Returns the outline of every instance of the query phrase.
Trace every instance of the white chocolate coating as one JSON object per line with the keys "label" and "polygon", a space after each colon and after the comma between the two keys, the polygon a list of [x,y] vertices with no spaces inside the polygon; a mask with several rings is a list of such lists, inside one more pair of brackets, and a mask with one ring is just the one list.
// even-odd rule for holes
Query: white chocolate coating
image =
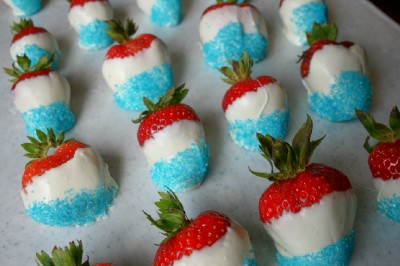
{"label": "white chocolate coating", "polygon": [[333,192],[323,197],[320,202],[309,207],[302,208],[299,213],[285,213],[280,217],[271,221],[271,224],[265,222],[264,228],[273,239],[276,247],[281,254],[288,257],[297,256],[301,256],[311,252],[317,251],[337,241],[348,234],[353,228],[357,202],[355,193],[351,189],[343,192]]}
{"label": "white chocolate coating", "polygon": [[39,76],[20,81],[12,92],[14,100],[14,104],[18,110],[22,113],[27,111],[33,108],[36,108],[44,105],[48,105],[56,102],[63,101],[68,105],[70,101],[70,86],[67,80],[55,71],[51,71],[48,75]]}
{"label": "white chocolate coating", "polygon": [[140,9],[142,9],[145,14],[150,15],[151,13],[151,11],[156,1],[157,0],[137,0],[137,3]]}
{"label": "white chocolate coating", "polygon": [[26,188],[26,192],[22,189],[21,194],[25,207],[26,208],[30,207],[35,201],[49,202],[51,200],[59,199],[61,200],[80,192],[83,189],[95,189],[104,184],[108,186],[114,186],[116,185],[115,181],[111,178],[108,168],[98,153],[89,147],[77,149],[73,158],[67,162],[58,167],[45,172],[43,175],[34,177],[32,182]]}
{"label": "white chocolate coating", "polygon": [[237,99],[231,104],[230,104],[226,110],[225,115],[228,121],[240,120],[249,119],[257,119],[260,115],[264,114],[268,114],[272,113],[277,110],[284,110],[287,106],[287,97],[286,93],[277,81],[260,87],[256,91],[247,93]]}
{"label": "white chocolate coating", "polygon": [[383,180],[379,178],[375,178],[373,179],[374,185],[378,193],[377,198],[378,200],[383,199],[389,199],[393,197],[395,195],[400,196],[400,178],[387,180]]}
{"label": "white chocolate coating", "polygon": [[330,91],[330,86],[334,81],[335,78],[343,71],[358,71],[364,74],[368,74],[367,61],[367,57],[365,51],[361,46],[355,44],[349,48],[347,48],[341,45],[325,45],[322,49],[315,52],[311,60],[309,75],[303,79],[303,83],[309,94],[310,93],[319,92],[329,95]]}
{"label": "white chocolate coating", "polygon": [[199,144],[201,140],[205,135],[204,130],[202,125],[200,121],[185,120],[181,120],[167,126],[163,129],[153,134],[153,138],[147,139],[143,146],[142,150],[146,157],[150,165],[152,165],[158,161],[162,159],[169,159],[175,156],[179,152],[183,151],[188,148],[195,142]]}
{"label": "white chocolate coating", "polygon": [[10,54],[13,60],[16,61],[17,59],[17,55],[21,55],[25,50],[25,46],[28,45],[36,45],[41,48],[50,52],[50,53],[54,53],[59,52],[59,48],[57,42],[53,36],[50,33],[46,32],[41,32],[43,33],[30,34],[23,37],[14,42],[10,47]]}
{"label": "white chocolate coating", "polygon": [[18,17],[26,15],[25,14],[25,12],[24,12],[16,6],[13,4],[12,0],[4,0],[5,3],[12,9],[13,15]]}
{"label": "white chocolate coating", "polygon": [[243,263],[246,257],[254,258],[249,252],[252,248],[248,233],[244,228],[234,221],[231,221],[231,226],[227,230],[226,234],[222,237],[210,247],[205,247],[200,250],[194,250],[190,256],[184,255],[180,260],[174,261],[174,266],[202,266],[206,265],[225,266],[243,266]]}
{"label": "white chocolate coating", "polygon": [[302,45],[300,38],[296,32],[297,32],[297,26],[293,23],[292,19],[293,15],[293,11],[297,8],[303,5],[313,2],[318,2],[316,3],[325,2],[322,0],[284,0],[279,10],[279,13],[283,23],[283,32],[286,38],[296,45]]}
{"label": "white chocolate coating", "polygon": [[210,11],[203,16],[200,21],[199,30],[201,40],[203,44],[213,40],[221,29],[233,22],[238,22],[243,25],[244,33],[258,33],[262,35],[266,38],[268,37],[267,27],[263,17],[258,10],[250,6],[240,7],[236,5],[227,6]]}
{"label": "white chocolate coating", "polygon": [[110,5],[107,1],[97,1],[93,2],[88,2],[82,6],[78,5],[74,6],[69,10],[68,17],[70,23],[78,33],[81,25],[86,25],[92,22],[97,19],[105,21],[106,20],[111,20],[113,17],[113,11]]}
{"label": "white chocolate coating", "polygon": [[102,66],[102,74],[108,85],[114,92],[117,86],[124,84],[128,79],[142,72],[147,71],[153,68],[153,67],[165,64],[170,64],[170,57],[166,47],[164,43],[160,39],[155,39],[147,49],[144,49],[133,56],[122,58],[117,58],[109,59],[105,60]]}

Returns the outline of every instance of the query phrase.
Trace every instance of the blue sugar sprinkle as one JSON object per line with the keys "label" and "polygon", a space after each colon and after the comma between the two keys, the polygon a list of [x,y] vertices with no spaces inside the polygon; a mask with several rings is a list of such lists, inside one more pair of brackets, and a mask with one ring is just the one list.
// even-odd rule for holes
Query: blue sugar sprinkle
{"label": "blue sugar sprinkle", "polygon": [[[215,68],[220,68],[229,64],[229,61],[235,60],[239,60],[245,50],[246,50],[254,61],[255,62],[259,62],[266,57],[268,45],[268,40],[263,35],[254,33],[246,34],[243,31],[243,26],[237,22],[232,22],[220,30],[214,40],[211,41],[204,44],[203,48],[205,60],[207,64]],[[254,27],[258,27],[255,24]]]}
{"label": "blue sugar sprinkle", "polygon": [[307,45],[306,32],[311,31],[313,27],[314,21],[320,24],[323,23],[328,22],[328,13],[327,6],[322,2],[310,2],[312,3],[305,4],[293,10],[293,16],[291,17],[291,21],[296,27],[296,34],[300,39],[301,45]]}
{"label": "blue sugar sprinkle", "polygon": [[249,253],[252,255],[247,257],[246,257],[243,263],[243,266],[257,266],[257,260],[255,256],[254,255],[254,251],[252,248]]}
{"label": "blue sugar sprinkle", "polygon": [[66,132],[75,124],[76,118],[75,114],[74,114],[66,103],[61,101],[45,106],[41,106],[37,108],[30,109],[22,114],[26,124],[29,135],[36,136],[35,130],[39,129],[46,132],[47,128],[52,128],[57,136],[61,131]]}
{"label": "blue sugar sprinkle", "polygon": [[153,165],[150,172],[152,180],[162,189],[166,189],[166,186],[175,192],[185,191],[192,189],[200,185],[204,180],[207,172],[210,153],[209,147],[205,139],[202,139],[200,143],[193,143],[191,147],[177,154],[176,156],[169,160],[160,160]]}
{"label": "blue sugar sprinkle", "polygon": [[[30,44],[32,45],[25,45],[23,51],[22,51],[17,55],[22,56],[26,54],[31,61],[31,65],[36,65],[39,59],[44,56],[46,55],[50,57],[53,53],[40,47],[35,44]],[[61,52],[57,50],[54,54],[54,58],[53,63],[51,67],[51,69],[56,70],[58,69],[58,60],[61,56]]]}
{"label": "blue sugar sprinkle", "polygon": [[348,265],[352,256],[354,248],[354,229],[349,234],[336,242],[320,250],[315,252],[309,253],[303,256],[286,257],[277,252],[277,260],[281,266],[343,266]]}
{"label": "blue sugar sprinkle", "polygon": [[178,25],[182,19],[182,0],[157,0],[151,9],[151,13],[150,17],[153,22],[158,25],[167,27],[174,26]]}
{"label": "blue sugar sprinkle", "polygon": [[169,64],[166,64],[154,67],[148,71],[143,72],[130,78],[127,82],[120,86],[116,86],[116,91],[114,95],[116,101],[119,106],[125,109],[135,111],[144,111],[146,108],[143,102],[143,97],[146,97],[155,102],[169,89],[174,85],[174,77],[171,65]]}
{"label": "blue sugar sprinkle", "polygon": [[311,109],[323,118],[335,122],[339,122],[351,120],[356,118],[355,109],[359,109],[365,112],[369,112],[373,93],[370,80],[367,76],[359,72],[353,71],[344,71],[337,77],[336,77],[334,82],[331,86],[330,94],[326,95],[322,93],[311,93],[308,98]]}
{"label": "blue sugar sprinkle", "polygon": [[[236,3],[236,4],[240,4],[245,2],[247,0],[237,0]],[[225,0],[222,2],[228,2],[232,0],[230,0]]]}
{"label": "blue sugar sprinkle", "polygon": [[21,15],[24,16],[29,16],[34,14],[38,12],[42,7],[42,1],[40,0],[12,0],[12,3],[25,14]]}
{"label": "blue sugar sprinkle", "polygon": [[286,135],[290,116],[289,112],[286,108],[285,110],[277,110],[270,114],[265,114],[261,115],[258,119],[250,119],[230,121],[228,122],[229,128],[229,133],[231,137],[235,142],[239,146],[245,149],[253,151],[259,151],[259,142],[256,136],[256,133],[260,133],[264,135],[269,134],[276,138],[280,138],[284,139]]}
{"label": "blue sugar sprinkle", "polygon": [[[91,223],[107,215],[107,210],[111,207],[113,200],[116,196],[118,191],[118,186],[116,185],[110,187],[102,186],[93,190],[82,190],[79,194],[71,195],[62,200],[59,199],[48,202],[34,202],[32,206],[26,210],[27,214],[34,220],[40,223],[52,226],[66,227],[67,226],[79,226]],[[67,192],[65,193],[72,194],[71,192]]]}
{"label": "blue sugar sprinkle", "polygon": [[400,196],[394,194],[392,198],[387,198],[381,199],[377,201],[378,211],[384,215],[395,221],[400,222]]}
{"label": "blue sugar sprinkle", "polygon": [[90,50],[99,50],[105,48],[109,46],[113,43],[113,40],[106,32],[109,28],[108,24],[104,21],[96,19],[92,22],[88,24],[80,26],[79,33],[80,34],[79,39],[79,45],[84,48]]}

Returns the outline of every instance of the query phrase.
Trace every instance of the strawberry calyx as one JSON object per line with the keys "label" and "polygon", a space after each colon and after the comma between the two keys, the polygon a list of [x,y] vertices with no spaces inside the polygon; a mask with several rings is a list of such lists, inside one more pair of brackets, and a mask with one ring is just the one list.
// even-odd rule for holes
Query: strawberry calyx
{"label": "strawberry calyx", "polygon": [[[268,179],[273,182],[279,182],[284,180],[296,178],[296,176],[304,171],[308,164],[314,150],[321,142],[325,136],[319,139],[311,141],[310,139],[312,134],[313,124],[311,119],[307,114],[307,120],[301,127],[294,137],[291,145],[282,139],[275,139],[270,135],[263,135],[257,132],[257,137],[259,141],[262,155],[269,163],[271,167],[271,173],[255,172],[249,168],[250,172],[257,176]],[[281,172],[274,173],[274,166]]]}
{"label": "strawberry calyx", "polygon": [[[391,142],[395,142],[400,140],[400,113],[397,107],[398,106],[394,106],[390,114],[389,121],[389,127],[383,124],[376,122],[374,118],[371,114],[362,112],[362,111],[357,109],[356,113],[359,119],[364,127],[370,135],[366,139],[364,143],[364,147],[370,154],[375,148],[375,147],[383,143]],[[370,136],[371,137],[379,141],[375,145],[370,145],[369,143]]]}
{"label": "strawberry calyx", "polygon": [[234,60],[230,62],[231,67],[224,66],[218,70],[227,78],[222,78],[223,81],[227,83],[232,85],[239,82],[249,79],[251,79],[251,70],[253,66],[253,61],[249,54],[245,51],[243,55],[238,62]]}
{"label": "strawberry calyx", "polygon": [[[306,33],[307,41],[311,50],[311,46],[321,41],[336,42],[338,31],[337,25],[334,22],[330,23],[324,23],[320,24],[315,22],[311,31],[307,32]],[[299,58],[297,62],[298,63],[304,59],[307,54],[309,49],[305,51],[297,58]]]}
{"label": "strawberry calyx", "polygon": [[19,22],[19,23],[14,22],[11,26],[11,31],[14,36],[11,43],[13,43],[25,36],[27,35],[47,32],[47,30],[43,28],[39,27],[35,27],[33,21],[29,19],[22,18]]}
{"label": "strawberry calyx", "polygon": [[160,110],[169,106],[176,105],[182,102],[182,101],[186,96],[189,90],[185,88],[185,84],[183,84],[175,88],[176,87],[174,87],[170,89],[161,97],[159,99],[157,103],[153,103],[151,100],[146,97],[143,98],[144,105],[146,106],[147,110],[143,111],[139,116],[137,119],[131,121],[134,123],[141,123],[147,117],[156,112]]}
{"label": "strawberry calyx", "polygon": [[[47,157],[48,153],[51,148],[56,148],[60,146],[65,143],[70,142],[75,140],[73,139],[69,139],[65,140],[65,136],[62,131],[57,137],[52,129],[47,129],[47,134],[39,129],[36,129],[36,134],[38,138],[37,139],[30,136],[26,137],[31,141],[27,143],[21,144],[22,148],[27,152],[24,156],[34,159],[42,159]],[[25,166],[27,166],[33,161],[31,161]]]}
{"label": "strawberry calyx", "polygon": [[[12,64],[12,68],[4,68],[4,71],[14,79],[9,80],[15,85],[20,79],[24,74],[40,71],[45,70],[50,70],[51,67],[53,62],[54,57],[52,54],[50,57],[47,55],[41,57],[35,65],[31,65],[31,61],[25,53],[23,56],[17,56],[17,60],[16,62]],[[13,90],[14,88],[16,86],[13,86]]]}
{"label": "strawberry calyx", "polygon": [[131,40],[131,36],[132,36],[138,31],[138,27],[133,21],[133,20],[128,18],[125,23],[125,26],[121,20],[111,20],[107,21],[107,23],[110,29],[106,30],[107,34],[115,41],[120,44],[124,44]]}
{"label": "strawberry calyx", "polygon": [[156,220],[150,215],[144,211],[143,212],[147,218],[151,223],[153,225],[160,229],[166,237],[162,242],[163,243],[167,242],[170,239],[175,236],[187,226],[191,224],[191,220],[187,216],[183,206],[176,195],[172,190],[168,189],[167,192],[159,192],[160,197],[161,197],[159,201],[155,203],[158,208],[159,219]]}
{"label": "strawberry calyx", "polygon": [[42,266],[60,266],[64,265],[77,266],[90,266],[89,260],[87,256],[87,260],[83,262],[83,252],[82,241],[78,240],[78,246],[73,241],[69,243],[69,247],[62,248],[55,246],[54,247],[51,253],[52,257],[48,254],[42,250],[40,254],[36,252],[37,265]]}

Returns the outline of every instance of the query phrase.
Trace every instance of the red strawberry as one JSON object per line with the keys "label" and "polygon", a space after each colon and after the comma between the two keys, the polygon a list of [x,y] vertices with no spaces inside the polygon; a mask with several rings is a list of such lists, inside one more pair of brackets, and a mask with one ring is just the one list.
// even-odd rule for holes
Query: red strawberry
{"label": "red strawberry", "polygon": [[[144,211],[147,218],[153,225],[162,230],[167,237],[160,245],[154,259],[154,266],[166,266],[173,265],[174,262],[181,261],[186,265],[195,265],[191,256],[196,254],[196,261],[197,265],[221,265],[221,262],[234,266],[243,264],[246,259],[255,263],[255,259],[252,250],[250,241],[247,233],[241,226],[224,215],[214,211],[207,211],[202,213],[192,220],[188,219],[181,203],[175,194],[172,191],[160,192],[161,200],[155,204],[158,206],[160,219],[156,220]],[[229,241],[238,241],[242,243],[227,243],[225,239],[225,235],[229,235]],[[212,253],[208,253],[208,256],[202,254],[202,249],[206,249],[210,252],[214,249]],[[221,242],[217,247],[213,247],[216,242]],[[226,256],[231,253],[231,257]]]}
{"label": "red strawberry", "polygon": [[[53,130],[49,128],[47,134],[39,130],[36,131],[39,141],[32,137],[27,137],[30,139],[31,143],[22,144],[22,146],[28,153],[25,155],[30,158],[34,158],[26,167],[22,180],[22,186],[24,190],[28,184],[32,182],[33,177],[42,175],[47,171],[60,166],[73,158],[76,150],[80,148],[85,148],[89,145],[71,139],[64,141],[64,135],[63,133],[56,137]],[[56,148],[53,155],[48,155],[49,149]]]}
{"label": "red strawberry", "polygon": [[70,8],[72,8],[74,6],[83,6],[87,3],[92,2],[105,2],[108,0],[72,0],[68,1],[70,2]]}
{"label": "red strawberry", "polygon": [[[36,252],[37,262],[38,266],[48,266],[52,265],[57,266],[90,266],[88,257],[83,263],[83,252],[82,241],[78,240],[78,247],[74,242],[70,242],[68,247],[60,248],[56,246],[53,249],[51,253],[52,257],[42,250],[40,254]],[[110,263],[97,263],[93,266],[115,266],[114,264]]]}
{"label": "red strawberry", "polygon": [[372,115],[356,110],[357,115],[363,125],[371,136],[379,142],[373,145],[369,145],[369,135],[366,139],[364,146],[366,150],[370,153],[368,163],[374,179],[374,184],[378,192],[377,202],[379,211],[393,220],[400,222],[400,206],[399,202],[400,198],[400,113],[396,105],[391,112],[388,127],[375,121]]}
{"label": "red strawberry", "polygon": [[[319,145],[323,138],[314,141],[310,141],[312,130],[312,122],[309,117],[295,136],[291,145],[280,139],[275,139],[269,135],[264,136],[260,134],[257,135],[263,155],[266,159],[280,171],[279,173],[262,173],[251,171],[255,175],[266,178],[274,182],[262,195],[259,202],[259,214],[265,228],[274,240],[278,251],[277,255],[279,263],[300,262],[303,257],[315,260],[316,264],[325,261],[327,265],[345,265],[350,260],[353,248],[354,233],[353,226],[355,211],[356,199],[348,179],[344,174],[337,170],[321,164],[309,164],[309,160],[315,148]],[[329,258],[319,251],[333,245],[337,250],[337,254],[329,254]],[[342,246],[345,241],[346,247]]]}
{"label": "red strawberry", "polygon": [[233,4],[232,1],[228,0],[225,2],[218,2],[217,0],[218,3],[208,7],[203,13],[202,16],[203,16],[209,12],[215,10],[222,8],[226,6],[239,5],[237,6],[243,7],[250,6],[254,7],[251,4],[247,3],[246,3],[239,4],[235,3],[240,1],[235,1]]}
{"label": "red strawberry", "polygon": [[31,35],[29,34],[46,33],[49,31],[41,27],[38,27],[34,26],[33,21],[30,19],[21,19],[19,23],[13,23],[11,29],[14,36],[11,43],[12,44],[26,36]]}

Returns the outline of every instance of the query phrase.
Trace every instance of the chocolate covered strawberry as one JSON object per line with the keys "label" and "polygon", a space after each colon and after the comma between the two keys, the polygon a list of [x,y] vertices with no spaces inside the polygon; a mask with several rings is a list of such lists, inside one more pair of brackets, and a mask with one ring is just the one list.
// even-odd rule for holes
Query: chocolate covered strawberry
{"label": "chocolate covered strawberry", "polygon": [[124,109],[136,111],[142,111],[146,108],[143,103],[143,97],[146,97],[153,101],[155,101],[174,85],[174,78],[169,54],[165,45],[161,40],[154,35],[150,34],[143,34],[131,39],[131,36],[136,33],[137,27],[132,20],[128,19],[124,26],[121,21],[108,21],[110,28],[108,32],[113,39],[119,43],[109,49],[102,67],[102,74],[108,85],[114,92],[115,99],[118,105]]}
{"label": "chocolate covered strawberry", "polygon": [[365,112],[369,110],[373,93],[368,75],[367,58],[365,50],[359,45],[347,41],[341,42],[336,41],[338,31],[335,24],[325,24],[314,24],[312,32],[307,32],[307,38],[310,48],[303,55],[301,65],[301,74],[303,83],[308,92],[308,99],[311,109],[323,118],[335,122],[339,122],[356,119],[355,108],[359,109]]}
{"label": "chocolate covered strawberry", "polygon": [[224,67],[220,69],[221,73],[225,76],[224,81],[231,85],[230,89],[226,92],[222,102],[222,107],[228,121],[229,129],[229,134],[234,141],[239,146],[249,150],[256,151],[258,148],[258,141],[256,135],[257,132],[264,134],[269,134],[276,138],[285,138],[289,120],[289,111],[286,93],[277,81],[273,78],[269,76],[260,76],[256,78],[251,78],[251,69],[254,63],[246,51],[240,61],[231,61],[232,68]]}
{"label": "chocolate covered strawberry", "polygon": [[209,147],[206,141],[203,126],[198,116],[190,106],[180,103],[189,91],[182,85],[171,89],[156,103],[151,102],[148,98],[144,98],[144,102],[148,110],[143,112],[138,119],[132,121],[135,123],[140,123],[137,134],[139,144],[151,167],[150,174],[153,181],[162,188],[168,187],[174,191],[182,191],[194,189],[204,181],[208,168],[208,163],[210,155]]}
{"label": "chocolate covered strawberry", "polygon": [[171,191],[159,192],[161,199],[155,203],[158,208],[159,219],[155,220],[148,214],[144,212],[150,222],[155,226],[164,232],[166,237],[160,245],[154,259],[153,266],[168,266],[172,265],[177,266],[191,265],[206,266],[212,265],[225,266],[256,266],[257,264],[253,249],[247,232],[241,225],[222,214],[214,211],[207,211],[200,214],[194,219],[188,219],[183,206],[175,194]]}
{"label": "chocolate covered strawberry", "polygon": [[19,17],[23,17],[30,16],[38,12],[42,9],[42,0],[4,0],[5,3],[10,6],[14,15]]}
{"label": "chocolate covered strawberry", "polygon": [[137,0],[138,5],[150,18],[152,22],[160,26],[170,27],[177,26],[181,22],[183,14],[183,0]]}
{"label": "chocolate covered strawberry", "polygon": [[306,122],[296,134],[291,145],[280,139],[275,139],[271,136],[258,134],[263,157],[267,159],[271,166],[275,165],[280,172],[276,173],[272,169],[271,173],[251,172],[256,175],[268,179],[273,182],[265,191],[259,201],[259,214],[266,230],[274,241],[277,249],[277,258],[280,265],[348,265],[352,255],[354,246],[354,231],[353,227],[356,209],[356,196],[352,189],[348,178],[341,172],[326,165],[315,163],[309,164],[309,160],[315,148],[319,145],[323,138],[311,141],[312,125],[312,120],[308,117]]}
{"label": "chocolate covered strawberry", "polygon": [[46,55],[49,57],[53,55],[53,60],[52,69],[57,69],[58,65],[58,59],[62,56],[58,46],[56,39],[44,28],[35,26],[31,19],[21,19],[18,23],[14,23],[11,27],[12,32],[14,35],[10,47],[10,53],[13,60],[15,63],[17,60],[17,56],[22,56],[25,54],[31,61],[31,65],[36,65],[40,58]]}
{"label": "chocolate covered strawberry", "polygon": [[[386,216],[400,223],[400,113],[396,105],[391,112],[389,120],[389,127],[375,121],[372,115],[361,111],[357,110],[358,117],[370,135],[366,139],[364,146],[369,153],[368,163],[372,174],[375,187],[378,192],[377,199],[378,210]],[[370,136],[378,141],[375,145],[370,145],[369,143]]]}
{"label": "chocolate covered strawberry", "polygon": [[[46,133],[37,129],[38,140],[29,136],[30,143],[21,144],[27,152],[26,156],[34,159],[26,165],[22,180],[22,189],[21,194],[27,214],[36,221],[51,226],[71,226],[88,224],[106,216],[108,210],[117,194],[118,186],[111,176],[106,165],[98,153],[86,144],[73,140],[64,140],[64,133],[56,136],[51,128]],[[49,154],[49,149],[55,149],[54,154]]]}
{"label": "chocolate covered strawberry", "polygon": [[113,12],[112,8],[107,0],[67,0],[70,2],[70,6],[68,14],[68,19],[70,23],[79,35],[79,47],[89,50],[99,50],[107,47],[112,44],[113,40],[111,38],[105,31],[109,29],[109,25],[105,22],[113,18]]}
{"label": "chocolate covered strawberry", "polygon": [[38,60],[37,64],[33,65],[28,57],[25,54],[23,57],[17,56],[17,63],[13,64],[13,68],[5,68],[6,73],[14,78],[10,81],[14,83],[11,89],[11,93],[13,97],[15,107],[23,115],[29,135],[34,135],[36,129],[45,130],[51,127],[58,135],[61,131],[65,132],[72,128],[76,120],[75,114],[71,110],[69,106],[70,98],[70,87],[68,81],[56,71],[51,69],[52,63],[52,57],[50,58],[46,55]]}
{"label": "chocolate covered strawberry", "polygon": [[199,27],[200,37],[203,47],[205,62],[209,65],[215,68],[220,68],[227,65],[233,60],[239,60],[244,51],[248,52],[255,62],[259,62],[266,57],[268,45],[268,36],[266,24],[260,12],[253,6],[247,3],[238,4],[234,1],[225,2],[222,0],[217,0],[218,3],[207,8],[202,14]]}
{"label": "chocolate covered strawberry", "polygon": [[[89,259],[88,257],[84,262],[83,259],[83,250],[82,241],[78,240],[78,245],[75,244],[75,242],[70,242],[68,246],[62,248],[55,246],[52,251],[51,256],[42,250],[40,254],[36,252],[37,264],[39,266],[90,266]],[[115,266],[114,264],[110,263],[97,263],[92,266]]]}
{"label": "chocolate covered strawberry", "polygon": [[299,46],[303,45],[307,45],[306,32],[311,31],[314,23],[322,24],[328,22],[328,13],[327,6],[324,0],[281,0],[279,7],[279,12],[281,19],[283,23],[283,32],[286,38],[294,44]]}

